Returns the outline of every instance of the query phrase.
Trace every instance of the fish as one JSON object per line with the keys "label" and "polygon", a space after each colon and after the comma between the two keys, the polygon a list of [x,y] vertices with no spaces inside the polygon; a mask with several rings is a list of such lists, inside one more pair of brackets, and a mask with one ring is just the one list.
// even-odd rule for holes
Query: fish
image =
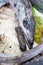
{"label": "fish", "polygon": [[[15,12],[14,13],[15,18],[16,16],[18,26],[22,28],[24,35],[26,41],[29,48],[30,50],[33,46],[34,40],[34,19],[32,11],[32,7],[30,1],[28,0],[24,1],[26,0],[0,0],[1,3],[0,6],[1,7],[8,3],[9,3],[12,8]],[[3,3],[4,3],[4,4],[3,5]],[[16,6],[15,7],[15,5],[16,5]]]}
{"label": "fish", "polygon": [[22,29],[24,33],[25,39],[30,50],[31,49],[32,49],[34,41],[34,17],[32,11],[32,7],[30,1],[26,0],[27,1],[23,0],[18,0],[17,4],[18,14],[17,12],[18,20],[19,18],[18,24]]}
{"label": "fish", "polygon": [[43,0],[30,0],[31,4],[40,12],[43,13]]}

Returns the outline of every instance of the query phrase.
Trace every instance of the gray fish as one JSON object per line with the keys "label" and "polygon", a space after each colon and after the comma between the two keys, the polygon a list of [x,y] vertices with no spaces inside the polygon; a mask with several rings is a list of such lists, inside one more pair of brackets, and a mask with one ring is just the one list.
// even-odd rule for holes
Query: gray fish
{"label": "gray fish", "polygon": [[[26,41],[29,48],[31,49],[33,45],[34,39],[34,18],[32,13],[32,9],[30,1],[25,0],[27,1],[23,0],[18,0],[16,8],[17,8],[16,11],[17,11],[16,15],[17,13],[18,19],[19,19],[18,24],[22,29],[23,30]],[[26,5],[25,6],[25,4],[26,4]],[[18,9],[18,12],[17,10]]]}
{"label": "gray fish", "polygon": [[[43,0],[30,0],[31,3],[36,9],[42,13],[43,13]],[[15,4],[13,3],[18,1],[16,0],[0,0],[0,8],[7,3],[11,3],[10,4],[12,3]],[[27,1],[30,1],[28,0],[22,0],[22,1],[28,8],[28,4]]]}
{"label": "gray fish", "polygon": [[[32,7],[30,1],[26,0],[27,1],[23,0],[0,0],[0,4],[1,2],[0,7],[1,7],[5,4],[9,3],[14,11],[15,11],[14,16],[16,17],[18,26],[20,26],[22,29],[24,33],[25,39],[29,48],[32,48],[34,40],[34,18],[32,12]],[[16,4],[16,6],[13,5]],[[3,5],[3,3],[4,3],[4,4]]]}

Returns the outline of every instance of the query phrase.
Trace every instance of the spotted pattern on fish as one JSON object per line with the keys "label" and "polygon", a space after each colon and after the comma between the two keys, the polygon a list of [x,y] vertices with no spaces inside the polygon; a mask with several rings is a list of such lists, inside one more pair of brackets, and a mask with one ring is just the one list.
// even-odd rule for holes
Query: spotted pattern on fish
{"label": "spotted pattern on fish", "polygon": [[[33,43],[34,35],[34,20],[32,12],[31,4],[30,1],[25,0],[27,1],[23,0],[3,0],[3,2],[4,4],[8,3],[10,4],[12,8],[15,12],[14,13],[15,18],[16,17],[18,25],[19,26],[23,29],[24,34],[26,41],[29,41],[29,43]],[[14,6],[14,2],[16,5],[17,6]],[[0,6],[1,7],[3,4],[1,5]]]}

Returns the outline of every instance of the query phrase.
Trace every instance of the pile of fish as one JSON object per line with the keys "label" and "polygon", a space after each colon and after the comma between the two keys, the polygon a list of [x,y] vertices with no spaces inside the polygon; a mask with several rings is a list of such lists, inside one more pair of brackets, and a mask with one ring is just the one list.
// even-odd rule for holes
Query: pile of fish
{"label": "pile of fish", "polygon": [[[31,50],[32,47],[34,42],[34,18],[32,13],[32,6],[31,6],[31,3],[37,8],[40,9],[40,11],[42,11],[43,12],[43,8],[42,7],[43,7],[43,4],[40,5],[40,3],[42,3],[43,1],[41,0],[38,1],[38,0],[34,0],[34,1],[32,0],[29,1],[29,0],[0,0],[0,9],[3,6],[9,3],[13,10],[15,11],[14,15],[17,18],[17,24],[19,25],[17,27],[15,27],[15,29],[17,33],[18,39],[20,44],[20,48],[22,51],[25,51],[26,50],[26,43]],[[30,3],[30,2],[32,2]]]}

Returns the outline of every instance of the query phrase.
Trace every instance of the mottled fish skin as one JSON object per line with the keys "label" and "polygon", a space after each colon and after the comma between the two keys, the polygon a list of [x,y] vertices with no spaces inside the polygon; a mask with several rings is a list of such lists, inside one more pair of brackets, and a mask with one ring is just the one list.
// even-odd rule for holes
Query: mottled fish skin
{"label": "mottled fish skin", "polygon": [[[34,18],[33,19],[32,8],[31,8],[31,4],[30,4],[31,3],[26,0],[27,1],[27,3],[24,2],[25,2],[20,0],[17,2],[16,10],[17,12],[16,12],[17,15],[19,20],[18,22],[18,24],[23,30],[25,35],[25,38],[27,42],[27,44],[29,48],[32,48],[33,42],[34,41]],[[27,27],[24,26],[23,21],[25,24],[24,19],[26,21],[27,24],[26,25]],[[27,4],[28,3],[28,5]],[[27,6],[29,6],[27,7]],[[25,5],[26,4],[26,5]]]}
{"label": "mottled fish skin", "polygon": [[43,0],[30,0],[31,4],[40,12],[43,13]]}
{"label": "mottled fish skin", "polygon": [[[34,20],[32,12],[31,4],[30,1],[26,0],[27,1],[23,0],[3,0],[5,4],[8,3],[9,3],[15,12],[14,15],[17,19],[18,27],[19,25],[22,29],[23,30],[26,41],[30,49],[31,48],[32,48],[33,43],[34,39],[34,35],[33,37],[34,33]],[[25,24],[24,20],[26,20],[27,24],[26,25],[27,27],[24,26],[23,21]],[[14,7],[14,2],[16,5],[16,7]]]}

